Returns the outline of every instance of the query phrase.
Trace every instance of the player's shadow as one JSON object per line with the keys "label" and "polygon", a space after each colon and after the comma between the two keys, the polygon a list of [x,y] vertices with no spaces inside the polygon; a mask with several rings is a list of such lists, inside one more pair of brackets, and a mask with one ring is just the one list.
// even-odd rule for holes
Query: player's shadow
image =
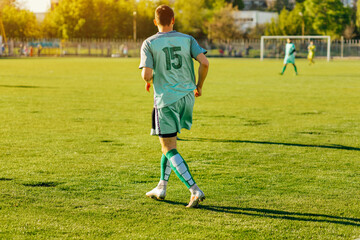
{"label": "player's shadow", "polygon": [[179,141],[198,141],[211,142],[232,143],[246,143],[259,144],[276,145],[289,146],[302,147],[319,148],[332,149],[345,150],[360,151],[360,148],[356,147],[347,146],[341,145],[321,145],[313,144],[315,145],[309,144],[290,143],[278,142],[262,141],[242,140],[238,140],[218,139],[198,138],[190,138],[186,139],[182,139]]}
{"label": "player's shadow", "polygon": [[44,87],[37,86],[25,85],[0,85],[0,87],[7,88],[22,88],[26,89],[39,88],[46,88]]}
{"label": "player's shadow", "polygon": [[[220,206],[208,205],[199,205],[198,209],[208,211],[224,213],[241,215],[270,218],[277,219],[282,219],[294,221],[319,222],[331,223],[336,224],[355,226],[360,226],[360,218],[354,218],[335,216],[323,214],[305,213],[297,212],[293,212],[278,210],[267,209],[257,208],[244,208],[238,207]],[[174,201],[164,200],[164,202],[174,205],[181,205],[183,206],[187,204],[179,202]]]}

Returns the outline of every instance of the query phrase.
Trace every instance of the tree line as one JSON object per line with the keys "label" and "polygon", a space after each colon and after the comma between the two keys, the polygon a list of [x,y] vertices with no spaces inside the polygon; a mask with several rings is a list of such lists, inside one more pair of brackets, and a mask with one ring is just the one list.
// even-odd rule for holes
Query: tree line
{"label": "tree line", "polygon": [[342,36],[349,39],[356,37],[359,37],[360,23],[360,1],[357,2],[357,8],[344,7],[340,0],[301,0],[303,1],[298,1],[294,8],[290,11],[284,8],[279,14],[279,18],[266,25],[265,34],[270,35],[329,35],[336,39]]}
{"label": "tree line", "polygon": [[309,35],[314,34],[331,36],[337,38],[343,35],[347,38],[360,37],[360,0],[354,8],[345,7],[339,0],[297,0],[295,6],[290,6],[288,0],[277,0],[265,10],[279,11],[279,19],[274,19],[269,23],[241,32],[233,16],[233,12],[243,8],[244,4],[242,0],[199,0],[195,1],[181,0],[62,0],[48,12],[42,22],[38,22],[34,13],[24,9],[14,0],[3,0],[0,11],[0,17],[3,23],[6,35],[10,38],[59,38],[64,39],[85,38],[108,39],[131,39],[135,37],[134,30],[137,38],[142,39],[154,34],[157,30],[153,23],[154,13],[155,8],[161,4],[167,4],[174,8],[175,14],[175,29],[182,32],[192,35],[197,38],[206,38],[214,40],[223,40],[235,38],[256,38],[262,35]]}

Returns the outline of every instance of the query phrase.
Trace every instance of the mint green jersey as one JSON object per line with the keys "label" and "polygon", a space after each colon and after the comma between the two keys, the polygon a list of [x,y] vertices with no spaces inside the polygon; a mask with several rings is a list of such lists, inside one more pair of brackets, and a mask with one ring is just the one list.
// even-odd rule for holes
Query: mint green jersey
{"label": "mint green jersey", "polygon": [[162,108],[167,106],[177,101],[194,90],[196,89],[193,58],[195,58],[202,53],[206,54],[206,50],[200,47],[196,40],[191,36],[174,31],[169,32],[159,32],[144,41],[141,48],[141,52],[140,69],[147,67],[153,69],[154,101],[155,107]]}
{"label": "mint green jersey", "polygon": [[287,43],[285,47],[285,53],[284,64],[290,63],[294,64],[295,62],[295,45],[292,43]]}

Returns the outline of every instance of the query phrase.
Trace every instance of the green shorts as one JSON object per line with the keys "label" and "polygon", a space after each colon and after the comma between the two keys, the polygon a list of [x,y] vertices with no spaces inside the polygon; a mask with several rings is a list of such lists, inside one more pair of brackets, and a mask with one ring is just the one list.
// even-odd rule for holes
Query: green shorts
{"label": "green shorts", "polygon": [[192,118],[193,108],[195,100],[194,94],[195,93],[191,92],[185,96],[174,103],[162,108],[155,108],[155,129],[156,135],[159,135],[161,137],[169,137],[176,136],[177,133],[180,133],[181,129],[184,128],[190,130],[192,123]]}
{"label": "green shorts", "polygon": [[287,63],[295,64],[295,56],[293,55],[289,56],[288,56],[284,58],[284,64],[289,64]]}

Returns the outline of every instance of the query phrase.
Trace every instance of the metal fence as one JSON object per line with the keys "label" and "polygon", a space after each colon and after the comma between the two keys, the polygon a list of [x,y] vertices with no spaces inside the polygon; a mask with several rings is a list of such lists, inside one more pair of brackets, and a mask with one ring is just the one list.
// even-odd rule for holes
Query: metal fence
{"label": "metal fence", "polygon": [[[125,39],[121,40],[93,40],[75,39],[66,41],[57,39],[25,40],[10,39],[7,45],[3,49],[2,57],[25,57],[48,56],[57,56],[61,57],[72,56],[116,57],[139,57],[140,53],[140,48],[143,40],[135,41]],[[208,50],[208,56],[215,57],[260,58],[260,39],[235,39],[237,40],[220,41],[214,42],[207,40],[199,40],[199,44]],[[331,43],[331,57],[360,57],[360,40],[345,40],[333,40]],[[283,58],[284,52],[285,40],[270,40],[265,42],[265,58]],[[297,57],[302,58],[306,57],[308,40],[294,40],[297,50]],[[327,43],[323,40],[313,40],[316,47],[316,57],[326,57]]]}
{"label": "metal fence", "polygon": [[10,39],[1,56],[20,57],[51,56],[57,56],[61,57],[70,56],[83,56],[106,57],[135,57],[139,56],[139,50],[143,41],[115,40],[107,40],[99,39],[101,40],[75,39],[66,41],[57,39],[27,40],[18,40]]}
{"label": "metal fence", "polygon": [[332,56],[343,57],[360,57],[360,40],[358,39],[356,40],[347,40],[333,41],[332,44],[331,50]]}

